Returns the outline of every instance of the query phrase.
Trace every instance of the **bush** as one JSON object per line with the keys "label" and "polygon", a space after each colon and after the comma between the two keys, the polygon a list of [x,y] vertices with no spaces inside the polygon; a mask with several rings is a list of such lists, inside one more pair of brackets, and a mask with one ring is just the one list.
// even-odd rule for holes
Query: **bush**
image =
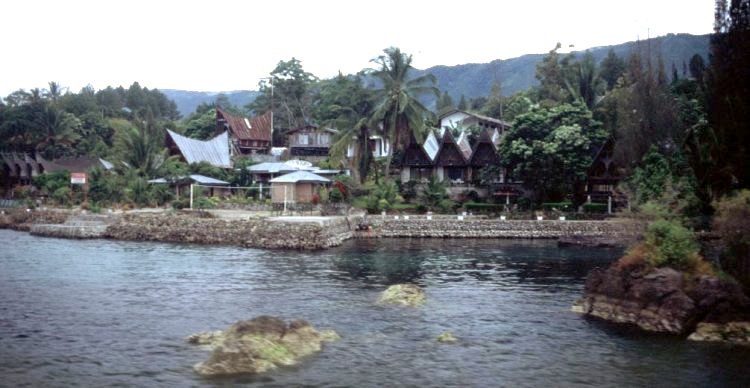
{"label": "bush", "polygon": [[479,213],[502,213],[505,209],[505,204],[478,203],[468,202],[463,205],[464,209],[468,211]]}
{"label": "bush", "polygon": [[338,203],[342,202],[344,197],[342,193],[338,187],[332,187],[328,194],[330,202],[334,203]]}
{"label": "bush", "polygon": [[[566,212],[573,211],[573,203],[569,201],[563,201],[561,202],[551,202],[543,203],[542,206],[544,210],[551,211],[555,210],[558,211],[562,211]],[[606,211],[606,206],[605,209]]]}
{"label": "bush", "polygon": [[717,233],[722,237],[725,247],[721,260],[722,269],[737,279],[744,286],[746,290],[750,290],[750,190],[742,190],[732,197],[724,198],[714,204],[716,211],[712,226]]}
{"label": "bush", "polygon": [[693,232],[689,230],[676,221],[658,220],[651,223],[647,229],[645,236],[646,262],[655,267],[668,266],[679,269],[692,271],[701,259],[698,254],[699,250],[699,246]]}
{"label": "bush", "polygon": [[592,203],[587,203],[583,205],[583,210],[588,213],[606,213],[608,208],[608,204]]}
{"label": "bush", "polygon": [[65,205],[70,202],[71,194],[71,190],[68,186],[64,186],[56,189],[50,196],[54,201],[61,205]]}

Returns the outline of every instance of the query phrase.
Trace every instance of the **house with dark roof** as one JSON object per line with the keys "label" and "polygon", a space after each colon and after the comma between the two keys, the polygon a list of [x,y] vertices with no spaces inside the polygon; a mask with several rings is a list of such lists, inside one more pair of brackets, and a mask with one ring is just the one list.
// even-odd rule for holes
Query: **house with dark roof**
{"label": "house with dark roof", "polygon": [[98,167],[108,170],[113,168],[112,164],[103,159],[85,156],[71,157],[62,158],[49,161],[45,159],[40,155],[36,153],[22,153],[4,152],[0,154],[0,181],[5,192],[8,192],[13,186],[31,184],[33,178],[41,174],[59,171],[64,171],[81,173],[85,172],[94,167]]}
{"label": "house with dark roof", "polygon": [[216,112],[216,133],[227,131],[231,142],[231,151],[233,155],[261,154],[265,154],[269,153],[272,145],[273,119],[273,112],[267,112],[261,115],[251,118],[242,117],[233,115],[217,107]]}

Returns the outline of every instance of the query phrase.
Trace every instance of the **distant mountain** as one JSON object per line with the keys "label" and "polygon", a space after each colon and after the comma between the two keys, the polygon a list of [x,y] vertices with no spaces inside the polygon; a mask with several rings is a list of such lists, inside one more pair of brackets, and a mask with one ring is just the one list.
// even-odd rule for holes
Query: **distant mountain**
{"label": "distant mountain", "polygon": [[[495,60],[489,63],[467,64],[452,66],[437,66],[417,71],[415,77],[429,72],[436,76],[439,89],[448,92],[457,103],[462,94],[468,99],[488,95],[493,84],[497,79],[501,82],[502,92],[505,96],[530,88],[538,83],[535,77],[536,64],[547,54],[530,54],[504,60]],[[627,59],[634,48],[639,47],[646,53],[649,49],[654,57],[660,53],[669,76],[671,76],[672,65],[676,66],[680,75],[683,71],[683,64],[687,64],[693,55],[700,54],[708,63],[709,43],[709,35],[669,34],[669,35],[636,42],[629,42],[611,46],[597,47],[589,49],[598,63],[606,56],[611,47],[622,59]],[[214,102],[219,92],[200,92],[164,89],[162,92],[169,98],[174,100],[183,117],[193,112],[201,102]],[[244,91],[224,92],[232,104],[242,107],[255,99],[259,94],[258,91]],[[434,99],[429,99],[424,103],[434,107]],[[580,56],[583,51],[575,53]]]}
{"label": "distant mountain", "polygon": [[[526,89],[538,84],[535,75],[536,65],[547,53],[542,54],[530,54],[504,60],[495,60],[489,63],[467,64],[452,66],[435,66],[418,72],[415,76],[431,72],[437,79],[440,91],[447,91],[456,103],[462,94],[467,98],[489,95],[491,87],[496,80],[500,81],[503,95],[507,96]],[[678,73],[682,75],[683,63],[687,64],[693,55],[700,54],[708,63],[709,41],[709,35],[669,34],[669,35],[636,42],[631,42],[610,46],[589,48],[598,64],[606,56],[611,47],[620,58],[627,59],[634,48],[638,46],[645,52],[650,45],[651,54],[655,56],[660,53],[663,59],[668,75],[671,76],[672,63],[678,68]],[[578,56],[584,52],[576,52]]]}
{"label": "distant mountain", "polygon": [[241,90],[237,91],[219,92],[209,92],[189,91],[169,89],[158,89],[170,99],[175,102],[180,113],[185,117],[195,111],[196,107],[202,103],[207,103],[214,102],[219,94],[223,93],[227,96],[231,104],[242,107],[254,100],[260,93],[256,91]]}

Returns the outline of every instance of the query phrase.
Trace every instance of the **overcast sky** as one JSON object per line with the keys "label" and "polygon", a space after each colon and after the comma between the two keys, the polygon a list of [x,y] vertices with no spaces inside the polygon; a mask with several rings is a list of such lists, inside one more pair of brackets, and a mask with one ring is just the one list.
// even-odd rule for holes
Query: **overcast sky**
{"label": "overcast sky", "polygon": [[268,75],[279,61],[297,57],[306,70],[324,79],[340,72],[352,73],[371,66],[370,60],[391,45],[413,55],[413,65],[418,68],[481,62],[549,51],[557,42],[580,49],[614,44],[672,33],[706,34],[712,31],[714,1],[708,0],[646,0],[612,1],[602,0],[500,1],[496,0],[426,1],[403,0],[349,1],[243,1],[209,0],[200,1],[118,0],[11,0],[3,2],[0,12],[0,23],[3,33],[0,66],[0,95],[4,96],[17,89],[45,88],[48,81],[55,81],[75,92],[89,83],[98,89],[108,86],[127,86],[136,81],[149,88],[213,91],[256,89],[259,79]]}

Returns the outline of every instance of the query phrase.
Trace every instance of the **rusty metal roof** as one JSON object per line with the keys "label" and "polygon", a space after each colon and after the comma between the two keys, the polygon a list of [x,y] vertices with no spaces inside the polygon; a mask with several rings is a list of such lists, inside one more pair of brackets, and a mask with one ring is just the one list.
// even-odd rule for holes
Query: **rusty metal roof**
{"label": "rusty metal roof", "polygon": [[231,134],[233,138],[244,140],[260,140],[270,142],[272,139],[272,112],[270,111],[253,118],[246,118],[232,115],[218,108],[216,110],[217,127],[222,128],[218,124],[223,122]]}
{"label": "rusty metal roof", "polygon": [[231,168],[228,134],[226,131],[209,140],[203,141],[189,138],[176,133],[167,129],[168,134],[179,149],[188,164],[203,162],[207,162],[214,166],[225,168]]}

